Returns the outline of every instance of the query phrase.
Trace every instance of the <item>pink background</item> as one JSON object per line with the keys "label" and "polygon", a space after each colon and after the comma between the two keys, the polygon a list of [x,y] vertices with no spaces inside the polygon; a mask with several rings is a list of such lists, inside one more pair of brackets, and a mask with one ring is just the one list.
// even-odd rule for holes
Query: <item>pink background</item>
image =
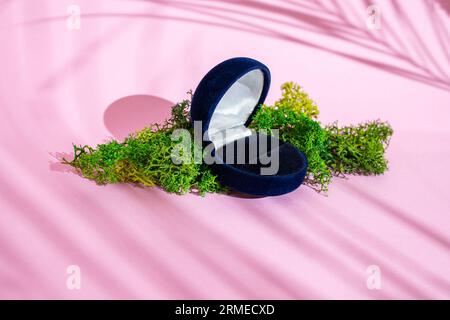
{"label": "pink background", "polygon": [[[213,298],[344,298],[367,299],[390,298],[450,298],[450,175],[448,167],[450,155],[450,1],[414,0],[376,1],[382,13],[381,31],[366,28],[366,1],[198,1],[0,0],[0,298]],[[204,198],[193,195],[175,196],[156,189],[146,189],[125,185],[96,186],[58,163],[57,158],[71,151],[71,144],[97,144],[112,136],[118,138],[149,123],[163,120],[168,115],[170,103],[184,99],[187,89],[194,89],[201,77],[216,63],[234,56],[249,56],[266,63],[272,71],[273,81],[268,98],[269,104],[279,97],[281,83],[291,80],[302,84],[320,106],[322,123],[339,120],[341,125],[379,118],[389,121],[396,130],[387,154],[391,168],[384,176],[335,179],[327,198],[304,186],[290,194],[274,198],[252,199],[210,194]],[[81,267],[81,290],[69,290],[66,286],[66,267],[73,264]],[[73,2],[81,8],[81,30],[68,30],[66,7]],[[368,290],[366,268],[378,264],[382,273],[382,290]]]}

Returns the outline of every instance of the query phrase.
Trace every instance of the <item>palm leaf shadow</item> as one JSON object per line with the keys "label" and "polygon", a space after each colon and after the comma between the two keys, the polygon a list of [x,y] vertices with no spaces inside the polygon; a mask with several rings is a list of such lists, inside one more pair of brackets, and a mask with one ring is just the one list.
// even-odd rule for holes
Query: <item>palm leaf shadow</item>
{"label": "palm leaf shadow", "polygon": [[[283,1],[284,6],[257,1],[238,0],[232,1],[218,0],[213,2],[202,2],[187,0],[162,1],[158,0],[142,0],[144,1],[188,11],[212,20],[217,23],[223,22],[235,29],[292,42],[330,53],[400,76],[445,90],[450,90],[450,70],[443,68],[448,65],[441,63],[436,56],[448,57],[447,49],[450,45],[450,40],[446,36],[446,27],[441,20],[430,14],[428,18],[428,22],[432,28],[436,30],[436,36],[442,50],[439,54],[429,49],[427,40],[420,36],[405,5],[392,0],[389,3],[395,16],[395,21],[383,19],[383,29],[378,31],[370,31],[365,24],[366,8],[370,5],[370,1],[362,0],[358,3],[334,1],[332,9],[322,0],[305,2]],[[311,33],[338,40],[340,44],[325,45],[319,41],[306,40],[302,36],[306,33]],[[356,54],[344,46],[356,46],[360,48],[377,54],[377,58],[368,55]],[[428,13],[435,12],[436,3],[428,1],[425,4]],[[294,33],[284,30],[289,28],[297,31]],[[438,3],[448,9],[445,5],[445,0]],[[362,23],[357,23],[355,19],[360,19]]]}

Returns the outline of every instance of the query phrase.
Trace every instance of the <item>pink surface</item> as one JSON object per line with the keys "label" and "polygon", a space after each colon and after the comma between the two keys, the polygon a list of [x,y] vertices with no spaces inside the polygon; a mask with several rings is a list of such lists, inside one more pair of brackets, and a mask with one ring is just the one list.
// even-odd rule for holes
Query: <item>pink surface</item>
{"label": "pink surface", "polygon": [[[450,298],[450,174],[448,168],[450,153],[450,7],[448,1],[377,1],[382,13],[381,31],[366,28],[366,1],[117,1],[67,0],[15,1],[1,0],[0,5],[0,144],[0,298],[357,298]],[[147,123],[161,121],[168,114],[170,102],[182,100],[187,89],[194,89],[201,77],[215,64],[232,56],[250,56],[266,63],[274,76],[268,103],[280,96],[279,84],[291,80],[302,84],[319,105],[323,123],[338,120],[344,125],[379,118],[390,121],[395,131],[387,156],[391,167],[385,176],[335,179],[327,198],[304,186],[289,195],[272,198],[250,199],[222,195],[194,196],[169,195],[157,189],[145,189],[125,185],[97,186],[58,164],[55,158],[71,150],[71,143],[96,144],[111,136],[119,137]],[[81,8],[81,30],[68,30],[66,7],[73,2]],[[70,264],[81,267],[81,290],[68,290],[66,269]],[[381,267],[381,290],[368,290],[366,268],[371,265]]]}

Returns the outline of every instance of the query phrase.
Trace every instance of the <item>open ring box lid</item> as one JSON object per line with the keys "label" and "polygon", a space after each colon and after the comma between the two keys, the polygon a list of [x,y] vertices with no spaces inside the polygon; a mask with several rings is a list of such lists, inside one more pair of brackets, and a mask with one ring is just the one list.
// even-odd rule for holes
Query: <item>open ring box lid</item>
{"label": "open ring box lid", "polygon": [[299,187],[304,179],[307,167],[307,160],[305,155],[289,143],[280,141],[276,137],[252,130],[248,128],[253,116],[265,100],[270,84],[270,71],[265,65],[253,59],[247,58],[232,58],[221,63],[209,71],[200,82],[193,95],[191,107],[191,118],[196,129],[201,121],[202,135],[205,147],[211,149],[211,156],[214,160],[211,164],[211,168],[217,175],[220,182],[224,185],[241,193],[257,196],[271,196],[284,194],[292,191]]}

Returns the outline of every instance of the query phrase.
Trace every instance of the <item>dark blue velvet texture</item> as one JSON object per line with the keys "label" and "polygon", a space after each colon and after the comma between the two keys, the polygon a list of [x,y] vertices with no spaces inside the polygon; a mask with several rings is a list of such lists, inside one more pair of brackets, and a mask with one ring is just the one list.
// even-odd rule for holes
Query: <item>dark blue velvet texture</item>
{"label": "dark blue velvet texture", "polygon": [[[239,164],[217,163],[212,165],[212,169],[218,176],[220,182],[234,190],[242,193],[257,196],[272,196],[284,194],[292,191],[299,187],[304,179],[307,167],[307,160],[305,155],[290,144],[280,141],[279,147],[269,152],[279,152],[279,170],[277,175],[259,175],[262,165],[258,159],[257,164]],[[250,71],[258,69],[264,73],[264,84],[261,96],[253,112],[247,120],[246,125],[250,123],[253,116],[264,101],[270,85],[270,71],[265,65],[253,59],[247,58],[233,58],[219,64],[206,74],[199,84],[192,98],[191,111],[191,121],[202,121],[202,133],[207,130],[212,115],[218,103],[230,87],[241,77]],[[220,150],[212,151],[218,155],[228,148],[236,148],[236,142],[227,145]],[[246,136],[244,144],[248,146],[250,138]],[[260,138],[261,134],[252,133]]]}
{"label": "dark blue velvet texture", "polygon": [[[220,149],[215,151],[215,159],[220,159],[222,163],[213,164],[211,168],[217,175],[220,182],[234,190],[247,194],[257,196],[274,196],[284,194],[292,191],[299,187],[303,181],[306,173],[307,165],[307,159],[305,155],[289,143],[283,142],[274,137],[268,136],[257,132],[253,132],[253,136],[244,138],[226,145]],[[278,151],[278,171],[276,175],[261,175],[261,169],[270,167],[273,163],[267,163],[260,160],[260,156],[269,156],[273,154]],[[252,161],[252,157],[249,153],[250,148],[249,143],[260,146],[260,139],[266,139],[267,143],[267,149],[261,150],[258,146],[256,161]],[[232,149],[231,156],[226,152],[230,148]],[[246,161],[238,161],[239,158]],[[277,160],[273,157],[272,162]],[[244,147],[239,148],[238,144]],[[276,145],[273,143],[276,139]],[[253,142],[249,141],[253,138]]]}

